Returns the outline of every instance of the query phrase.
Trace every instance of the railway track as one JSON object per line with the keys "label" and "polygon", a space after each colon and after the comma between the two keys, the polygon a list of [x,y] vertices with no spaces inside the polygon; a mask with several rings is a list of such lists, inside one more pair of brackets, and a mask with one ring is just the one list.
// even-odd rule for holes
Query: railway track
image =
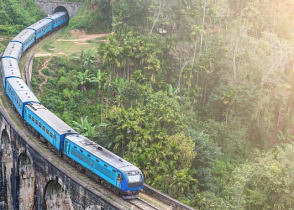
{"label": "railway track", "polygon": [[145,201],[140,198],[136,198],[136,199],[129,200],[129,204],[130,203],[139,209],[144,210],[160,210],[160,209]]}

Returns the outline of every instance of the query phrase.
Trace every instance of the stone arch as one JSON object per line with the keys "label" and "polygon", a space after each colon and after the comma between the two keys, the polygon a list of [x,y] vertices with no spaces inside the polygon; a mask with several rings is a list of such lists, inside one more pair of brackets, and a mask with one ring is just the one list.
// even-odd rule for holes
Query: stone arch
{"label": "stone arch", "polygon": [[35,191],[35,172],[33,166],[33,162],[31,157],[27,151],[25,151],[19,155],[17,165],[17,171],[19,178],[19,182],[17,187],[18,189],[18,194],[19,208],[20,210],[31,209],[33,208]]}
{"label": "stone arch", "polygon": [[3,125],[1,134],[0,143],[0,209],[10,209],[11,207],[11,189],[10,178],[12,174],[13,164],[13,160],[12,151],[10,143],[10,137],[8,133],[5,125]]}
{"label": "stone arch", "polygon": [[70,16],[67,8],[63,6],[58,6],[54,9],[53,13],[54,15],[54,13],[63,11],[67,13],[68,19]]}
{"label": "stone arch", "polygon": [[2,130],[1,134],[0,143],[0,158],[1,162],[11,162],[12,164],[12,156],[11,141],[10,136],[7,131],[6,127],[5,126]]}
{"label": "stone arch", "polygon": [[73,210],[73,208],[71,200],[68,194],[65,193],[65,191],[60,183],[56,180],[50,180],[46,185],[44,191],[44,202],[43,200],[45,210],[56,210],[60,209],[67,210]]}
{"label": "stone arch", "polygon": [[1,146],[1,150],[5,150],[6,148],[4,147],[7,147],[10,143],[10,138],[6,129],[5,127],[2,131],[1,136],[0,142]]}

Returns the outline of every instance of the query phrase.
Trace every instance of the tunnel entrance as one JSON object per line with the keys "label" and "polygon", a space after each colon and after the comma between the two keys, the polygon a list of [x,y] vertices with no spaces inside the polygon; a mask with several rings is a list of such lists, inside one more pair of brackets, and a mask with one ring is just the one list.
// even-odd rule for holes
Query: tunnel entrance
{"label": "tunnel entrance", "polygon": [[69,17],[69,13],[67,9],[63,6],[59,6],[54,10],[53,14],[57,12],[66,12],[67,14],[68,20],[70,16]]}
{"label": "tunnel entrance", "polygon": [[34,200],[35,188],[35,175],[32,161],[30,157],[28,156],[26,152],[24,152],[19,156],[17,166],[19,180],[18,187],[18,193],[19,209],[22,210],[29,209],[33,209]]}
{"label": "tunnel entrance", "polygon": [[65,210],[73,210],[72,203],[69,197],[64,191],[61,185],[56,180],[52,180],[47,183],[44,192],[45,190],[44,200],[45,208],[43,209],[50,210],[56,210],[60,209]]}

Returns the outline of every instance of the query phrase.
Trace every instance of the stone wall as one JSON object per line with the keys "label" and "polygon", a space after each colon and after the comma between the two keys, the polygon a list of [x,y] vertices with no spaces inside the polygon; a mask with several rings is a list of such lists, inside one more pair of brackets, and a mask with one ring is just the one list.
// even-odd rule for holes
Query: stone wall
{"label": "stone wall", "polygon": [[62,2],[47,0],[35,0],[35,2],[39,7],[39,8],[47,14],[53,14],[56,10],[61,9],[66,9],[68,13],[70,18],[71,18],[77,14],[78,10],[82,5],[84,3],[78,2]]}

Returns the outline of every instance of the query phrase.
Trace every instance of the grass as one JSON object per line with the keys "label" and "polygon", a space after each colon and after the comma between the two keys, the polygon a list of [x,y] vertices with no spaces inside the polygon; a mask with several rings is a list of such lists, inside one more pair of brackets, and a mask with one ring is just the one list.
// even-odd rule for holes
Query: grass
{"label": "grass", "polygon": [[40,41],[38,45],[32,50],[33,53],[38,54],[52,54],[58,56],[68,56],[72,55],[79,54],[84,50],[94,49],[103,38],[98,38],[85,43],[81,45],[74,42],[67,41],[63,41],[61,40],[66,40],[77,39],[80,37],[76,35],[71,36],[64,32],[64,28],[52,34],[48,37]]}

